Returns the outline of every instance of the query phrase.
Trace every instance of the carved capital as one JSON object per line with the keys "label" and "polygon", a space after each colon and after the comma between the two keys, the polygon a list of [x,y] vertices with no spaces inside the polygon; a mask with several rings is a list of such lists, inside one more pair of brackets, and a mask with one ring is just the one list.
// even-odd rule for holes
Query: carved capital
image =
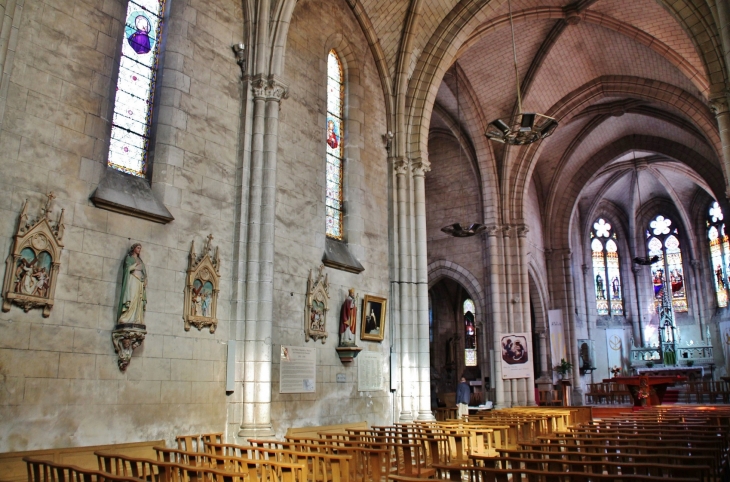
{"label": "carved capital", "polygon": [[430,163],[426,160],[422,158],[417,158],[412,160],[412,170],[415,177],[421,177],[425,176],[425,173],[430,171]]}
{"label": "carved capital", "polygon": [[252,77],[251,86],[256,100],[272,100],[278,102],[288,97],[288,86],[277,77],[272,75],[267,77],[260,75]]}
{"label": "carved capital", "polygon": [[724,94],[721,96],[710,100],[709,104],[710,108],[715,116],[717,117],[724,114],[728,113],[729,109],[727,95]]}
{"label": "carved capital", "polygon": [[518,237],[522,238],[526,237],[529,232],[529,227],[525,224],[521,224],[516,226],[516,230],[517,234]]}
{"label": "carved capital", "polygon": [[500,228],[498,225],[487,225],[486,228],[485,232],[486,236],[491,237],[495,237],[497,234]]}
{"label": "carved capital", "polygon": [[503,237],[508,238],[512,237],[513,230],[513,226],[507,225],[503,225],[501,228],[502,233]]}
{"label": "carved capital", "polygon": [[405,175],[408,169],[408,163],[407,159],[402,157],[397,157],[399,158],[395,158],[393,165],[394,165],[394,169],[397,175]]}

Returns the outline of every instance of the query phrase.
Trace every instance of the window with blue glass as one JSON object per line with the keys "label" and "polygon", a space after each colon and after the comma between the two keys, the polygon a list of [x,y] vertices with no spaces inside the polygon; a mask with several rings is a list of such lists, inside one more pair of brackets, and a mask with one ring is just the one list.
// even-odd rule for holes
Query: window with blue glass
{"label": "window with blue glass", "polygon": [[662,215],[657,215],[649,224],[646,234],[647,251],[650,258],[656,256],[657,260],[651,266],[652,281],[654,294],[654,303],[657,310],[661,307],[664,293],[668,288],[672,303],[672,307],[675,312],[688,312],[686,289],[684,279],[683,262],[678,229],[675,222],[671,219]]}
{"label": "window with blue glass", "polygon": [[596,305],[597,315],[623,315],[623,308],[622,285],[617,240],[617,236],[611,225],[604,218],[599,218],[594,224],[590,234]]}
{"label": "window with blue glass", "polygon": [[730,244],[726,230],[726,226],[724,222],[724,216],[718,202],[713,202],[708,212],[707,223],[711,262],[715,290],[718,307],[725,308],[728,303],[728,270],[729,266],[726,260],[730,260]]}
{"label": "window with blue glass", "polygon": [[166,0],[129,0],[126,13],[115,99],[108,159],[109,166],[120,171],[144,178],[148,168],[148,157],[151,123],[163,17]]}

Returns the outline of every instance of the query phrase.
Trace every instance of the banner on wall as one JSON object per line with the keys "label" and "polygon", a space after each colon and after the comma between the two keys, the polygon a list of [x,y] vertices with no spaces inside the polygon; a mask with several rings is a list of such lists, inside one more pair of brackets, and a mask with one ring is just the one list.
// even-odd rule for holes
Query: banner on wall
{"label": "banner on wall", "polygon": [[720,336],[721,342],[723,348],[723,352],[725,359],[725,367],[729,374],[730,372],[730,321],[729,321],[719,323],[720,332]]}
{"label": "banner on wall", "polygon": [[533,366],[530,359],[531,347],[531,336],[527,333],[515,333],[511,334],[502,335],[501,340],[501,355],[502,377],[504,379],[529,378],[533,372]]}
{"label": "banner on wall", "polygon": [[625,337],[623,329],[606,329],[606,337],[607,349],[608,365],[609,373],[611,368],[616,367],[620,367],[626,375],[624,365]]}
{"label": "banner on wall", "polygon": [[[554,366],[559,364],[561,359],[568,359],[565,342],[565,339],[563,325],[563,317],[561,309],[548,311],[548,317],[550,341],[550,348],[552,365]],[[553,371],[553,377],[556,377],[555,373]]]}

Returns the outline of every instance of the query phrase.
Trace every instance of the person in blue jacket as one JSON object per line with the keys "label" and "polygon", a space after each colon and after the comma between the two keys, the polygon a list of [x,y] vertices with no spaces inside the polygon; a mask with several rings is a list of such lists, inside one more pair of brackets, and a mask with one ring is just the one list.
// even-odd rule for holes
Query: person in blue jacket
{"label": "person in blue jacket", "polygon": [[467,382],[465,377],[462,376],[460,382],[457,387],[456,398],[457,405],[458,409],[458,417],[461,418],[468,415],[468,405],[470,401],[470,394],[471,396],[470,388]]}

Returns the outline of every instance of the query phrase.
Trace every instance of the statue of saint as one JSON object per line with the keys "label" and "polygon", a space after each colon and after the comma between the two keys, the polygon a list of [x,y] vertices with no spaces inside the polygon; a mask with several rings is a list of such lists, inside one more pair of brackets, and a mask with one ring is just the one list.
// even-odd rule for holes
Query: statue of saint
{"label": "statue of saint", "polygon": [[146,293],[147,277],[145,265],[140,256],[142,247],[140,243],[135,243],[130,249],[123,262],[122,287],[120,299],[118,307],[118,324],[131,323],[144,325],[144,317],[146,306]]}
{"label": "statue of saint", "polygon": [[354,288],[350,288],[347,296],[342,306],[340,321],[340,346],[355,346],[355,336],[357,312],[357,308],[356,297]]}

